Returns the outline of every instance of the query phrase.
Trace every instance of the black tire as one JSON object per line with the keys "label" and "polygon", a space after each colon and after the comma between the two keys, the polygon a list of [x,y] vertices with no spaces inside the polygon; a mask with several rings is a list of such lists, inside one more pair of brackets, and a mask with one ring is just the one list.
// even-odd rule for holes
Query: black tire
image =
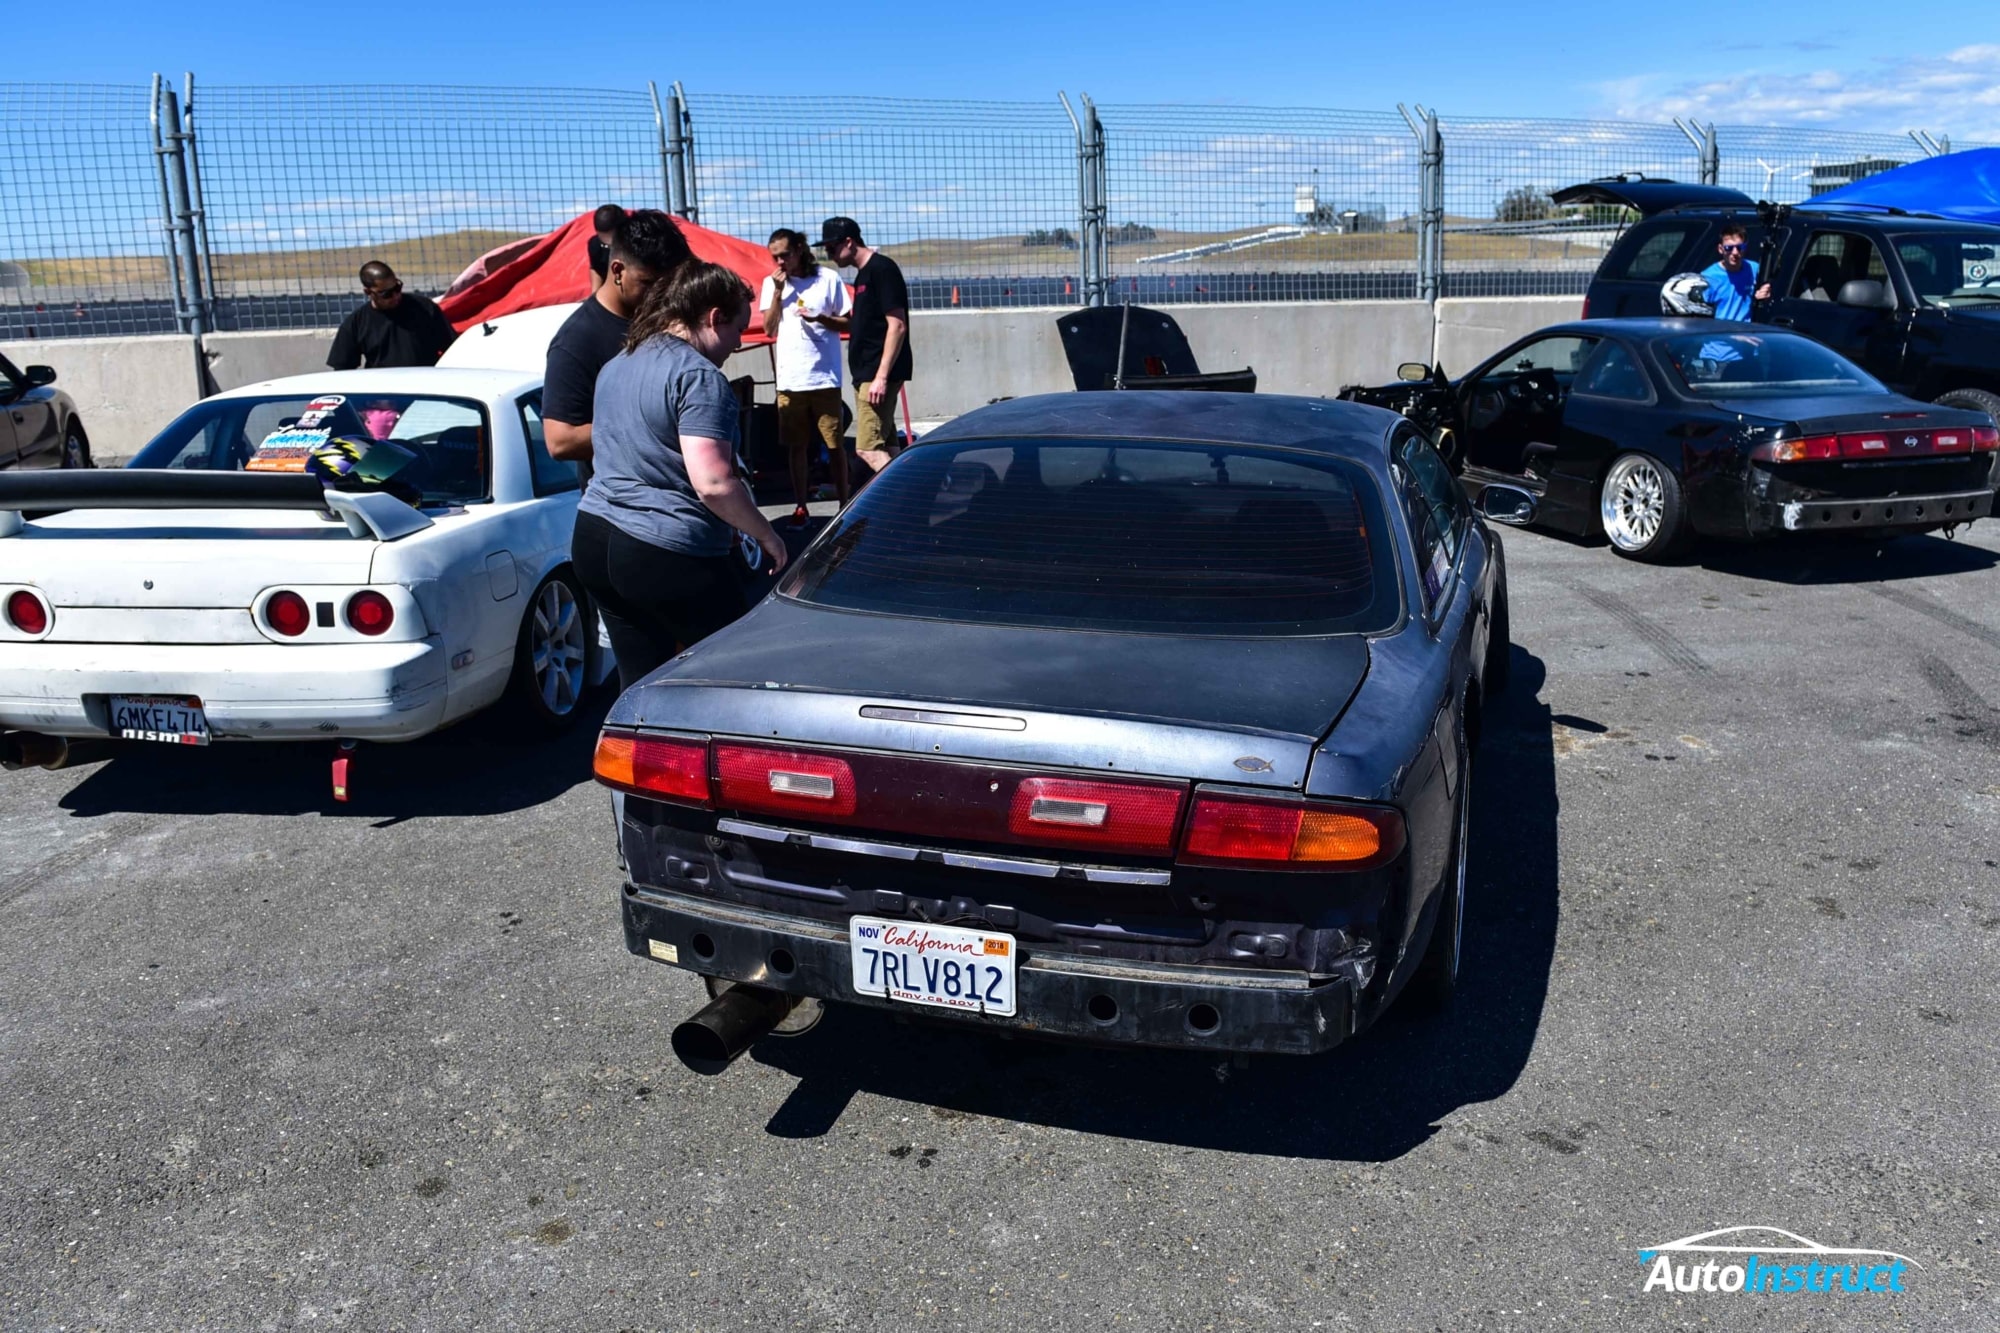
{"label": "black tire", "polygon": [[1937,405],[1960,408],[1984,413],[2000,424],[2000,394],[1985,390],[1968,388],[1955,390],[1942,394],[1934,400]]}
{"label": "black tire", "polygon": [[86,434],[78,423],[72,420],[67,427],[63,443],[60,466],[65,469],[86,469],[94,467]]}
{"label": "black tire", "polygon": [[[594,608],[568,567],[554,571],[537,586],[524,611],[507,691],[509,705],[525,722],[553,733],[572,726],[584,710],[582,705],[590,687],[596,636]],[[556,622],[552,628],[547,621],[553,608]],[[574,618],[573,622],[563,615],[565,608]],[[556,642],[550,646],[552,629]]]}
{"label": "black tire", "polygon": [[1599,491],[1599,521],[1604,536],[1618,554],[1636,560],[1655,563],[1669,558],[1683,545],[1687,527],[1685,506],[1680,481],[1670,466],[1649,454],[1630,452],[1619,455],[1608,469]]}
{"label": "black tire", "polygon": [[1440,1014],[1449,1008],[1456,991],[1462,964],[1464,900],[1466,891],[1470,793],[1472,781],[1472,756],[1470,747],[1463,747],[1453,852],[1425,953],[1405,986],[1402,1003],[1408,1013],[1419,1016]]}

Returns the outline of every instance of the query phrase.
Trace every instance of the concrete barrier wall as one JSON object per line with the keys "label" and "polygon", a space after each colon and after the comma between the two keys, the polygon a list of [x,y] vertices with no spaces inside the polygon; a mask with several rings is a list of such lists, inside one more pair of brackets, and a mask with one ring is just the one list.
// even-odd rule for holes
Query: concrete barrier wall
{"label": "concrete barrier wall", "polygon": [[1581,296],[1562,297],[1458,298],[1440,300],[1436,307],[1433,361],[1442,364],[1447,374],[1457,377],[1516,339],[1548,325],[1580,318],[1582,307]]}
{"label": "concrete barrier wall", "polygon": [[[1213,371],[1255,367],[1262,392],[1329,396],[1346,384],[1388,382],[1402,361],[1441,359],[1448,373],[1461,373],[1517,337],[1580,314],[1580,297],[1443,299],[1433,308],[1416,301],[1218,304],[1171,307],[1202,367]],[[1072,389],[1057,326],[1060,308],[1026,309],[916,312],[911,326],[918,371],[910,387],[910,413],[917,420],[944,420],[1001,398]],[[18,364],[46,363],[58,369],[58,384],[75,398],[100,460],[123,459],[198,397],[191,338],[174,336],[52,340],[17,343],[3,350]],[[217,334],[206,338],[211,373],[222,390],[321,368],[334,333],[328,330]],[[762,347],[733,356],[725,372],[770,379],[769,352]]]}
{"label": "concrete barrier wall", "polygon": [[211,371],[218,389],[225,390],[276,378],[323,370],[336,332],[335,328],[302,331],[212,334],[204,339]]}
{"label": "concrete barrier wall", "polygon": [[178,335],[21,341],[0,348],[15,365],[48,364],[57,370],[56,386],[72,398],[91,442],[93,457],[98,463],[117,462],[131,454],[176,415],[197,400],[197,375],[192,338]]}

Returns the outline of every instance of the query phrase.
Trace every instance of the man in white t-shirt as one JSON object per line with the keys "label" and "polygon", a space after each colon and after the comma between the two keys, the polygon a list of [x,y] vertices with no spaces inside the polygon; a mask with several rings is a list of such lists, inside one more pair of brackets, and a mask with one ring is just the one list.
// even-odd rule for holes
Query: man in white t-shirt
{"label": "man in white t-shirt", "polygon": [[807,514],[810,447],[815,430],[827,448],[838,497],[844,507],[851,495],[842,441],[840,336],[821,322],[826,316],[841,317],[851,312],[851,295],[834,270],[818,266],[804,234],[780,228],[768,240],[775,271],[762,282],[758,303],[764,331],[774,339],[779,435],[788,452],[796,506],[791,523],[803,527]]}

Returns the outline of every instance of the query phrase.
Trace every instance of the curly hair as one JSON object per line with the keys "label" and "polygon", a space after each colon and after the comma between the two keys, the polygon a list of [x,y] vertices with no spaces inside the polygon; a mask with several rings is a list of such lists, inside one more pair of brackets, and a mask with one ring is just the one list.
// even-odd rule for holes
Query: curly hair
{"label": "curly hair", "polygon": [[745,314],[753,295],[739,276],[723,265],[702,261],[694,261],[681,265],[673,273],[649,287],[629,325],[625,350],[636,351],[642,344],[677,327],[691,330],[701,326],[711,311],[719,311],[725,319],[734,320]]}

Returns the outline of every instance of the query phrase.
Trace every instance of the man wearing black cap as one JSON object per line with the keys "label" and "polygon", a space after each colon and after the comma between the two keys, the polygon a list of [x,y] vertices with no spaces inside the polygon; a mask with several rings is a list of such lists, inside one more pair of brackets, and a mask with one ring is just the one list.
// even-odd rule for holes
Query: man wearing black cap
{"label": "man wearing black cap", "polygon": [[804,317],[825,327],[849,334],[850,373],[856,387],[855,422],[857,455],[878,473],[898,451],[893,409],[902,389],[911,376],[913,363],[909,341],[908,296],[905,280],[895,261],[864,244],[858,224],[851,218],[836,216],[823,221],[821,245],[833,266],[857,269],[853,284],[853,309],[849,316],[824,315]]}

